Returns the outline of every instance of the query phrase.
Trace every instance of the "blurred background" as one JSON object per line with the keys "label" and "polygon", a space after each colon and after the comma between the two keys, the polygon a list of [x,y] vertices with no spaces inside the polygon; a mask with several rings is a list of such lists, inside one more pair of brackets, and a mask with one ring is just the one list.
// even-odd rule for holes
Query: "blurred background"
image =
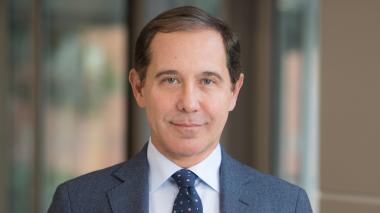
{"label": "blurred background", "polygon": [[315,212],[330,213],[345,212],[380,213],[380,111],[380,53],[380,0],[236,0],[51,0],[0,0],[0,212],[18,213],[31,212],[46,212],[58,184],[85,173],[106,167],[130,158],[142,147],[149,137],[149,130],[143,112],[136,107],[127,82],[127,74],[130,67],[134,43],[141,28],[152,18],[164,10],[183,5],[195,5],[226,21],[240,37],[242,48],[242,64],[246,78],[236,109],[232,112],[222,138],[222,144],[231,155],[243,162],[263,172],[275,175],[301,186],[307,190]]}

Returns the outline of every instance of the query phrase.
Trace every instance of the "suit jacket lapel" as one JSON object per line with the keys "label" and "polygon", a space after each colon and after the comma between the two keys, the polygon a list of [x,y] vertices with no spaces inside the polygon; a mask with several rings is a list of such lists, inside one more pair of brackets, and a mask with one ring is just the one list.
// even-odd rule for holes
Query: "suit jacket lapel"
{"label": "suit jacket lapel", "polygon": [[108,192],[107,194],[113,212],[116,213],[126,212],[143,213],[148,213],[149,209],[149,183],[148,181],[149,167],[146,155],[147,144],[136,157],[135,157],[128,161],[118,170],[114,174],[114,176],[122,181],[122,183]]}
{"label": "suit jacket lapel", "polygon": [[250,201],[246,195],[246,191],[243,186],[251,182],[250,177],[247,173],[245,168],[239,163],[233,159],[222,149],[222,159],[220,171],[220,186],[221,190],[220,195],[220,209],[222,213],[239,212],[245,212],[250,208]]}
{"label": "suit jacket lapel", "polygon": [[[116,178],[122,181],[122,183],[111,190],[107,194],[112,210],[115,213],[128,212],[141,213],[149,213],[149,181],[148,177],[149,173],[149,166],[146,155],[147,145],[145,145],[141,152],[135,157],[123,164],[114,174]],[[249,192],[245,190],[245,185],[246,185],[253,181],[252,176],[247,173],[247,169],[241,164],[230,157],[222,147],[222,159],[220,171],[220,213],[241,212],[245,212],[249,209],[255,209],[251,201],[256,199],[251,195],[256,193],[254,192]]]}

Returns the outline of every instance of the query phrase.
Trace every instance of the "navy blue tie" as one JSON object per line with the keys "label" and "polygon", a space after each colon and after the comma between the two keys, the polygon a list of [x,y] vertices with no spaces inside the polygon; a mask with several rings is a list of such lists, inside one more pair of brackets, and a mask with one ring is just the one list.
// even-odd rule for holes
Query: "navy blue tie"
{"label": "navy blue tie", "polygon": [[191,212],[202,213],[203,211],[201,200],[196,191],[194,185],[196,179],[198,178],[196,174],[195,174],[191,171],[186,169],[182,169],[173,174],[172,177],[178,185],[179,191],[176,198],[174,202],[173,211],[173,213],[182,213]]}

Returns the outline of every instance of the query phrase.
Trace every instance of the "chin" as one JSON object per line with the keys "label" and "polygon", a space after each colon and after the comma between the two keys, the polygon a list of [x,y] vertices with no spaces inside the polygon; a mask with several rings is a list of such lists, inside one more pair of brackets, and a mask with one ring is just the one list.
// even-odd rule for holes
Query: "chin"
{"label": "chin", "polygon": [[211,144],[207,144],[203,141],[198,140],[200,139],[181,139],[176,141],[177,143],[180,142],[180,144],[173,144],[175,145],[171,147],[172,154],[173,153],[178,156],[189,157],[195,156],[200,154],[210,149]]}

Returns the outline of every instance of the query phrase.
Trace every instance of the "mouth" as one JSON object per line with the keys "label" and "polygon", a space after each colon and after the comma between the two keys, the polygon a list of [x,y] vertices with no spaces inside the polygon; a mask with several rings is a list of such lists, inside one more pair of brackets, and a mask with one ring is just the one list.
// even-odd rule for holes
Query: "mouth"
{"label": "mouth", "polygon": [[173,122],[169,122],[173,125],[177,127],[184,128],[195,128],[200,127],[206,124],[198,123],[189,123]]}
{"label": "mouth", "polygon": [[172,126],[176,136],[177,136],[183,139],[193,139],[197,137],[204,129],[205,125],[207,125],[207,122],[203,123],[204,122],[184,121],[169,121],[170,125]]}

